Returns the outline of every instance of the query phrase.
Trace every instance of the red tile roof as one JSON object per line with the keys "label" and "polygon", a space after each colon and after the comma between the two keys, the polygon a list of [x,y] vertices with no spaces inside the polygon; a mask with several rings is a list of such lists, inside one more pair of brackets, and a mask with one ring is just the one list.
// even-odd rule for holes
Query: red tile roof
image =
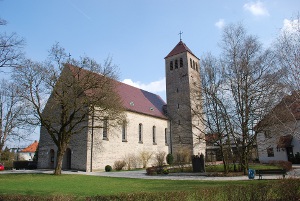
{"label": "red tile roof", "polygon": [[260,127],[270,126],[271,125],[281,123],[285,123],[291,121],[300,120],[300,93],[299,91],[295,91],[290,95],[288,95],[283,98],[280,103],[275,106],[272,111],[268,114],[261,120],[257,126]]}
{"label": "red tile roof", "polygon": [[172,56],[185,52],[188,52],[197,58],[192,52],[186,45],[186,44],[181,41],[173,48],[173,49],[165,58],[165,59]]}
{"label": "red tile roof", "polygon": [[38,141],[35,140],[34,143],[33,143],[27,147],[20,151],[23,152],[35,152],[38,146]]}
{"label": "red tile roof", "polygon": [[[152,116],[160,118],[167,119],[163,111],[163,106],[167,104],[163,101],[161,97],[157,95],[138,88],[134,87],[118,81],[114,80],[115,89],[116,91],[119,95],[121,99],[123,106],[126,110],[134,112]],[[85,77],[81,74],[85,74],[89,72],[88,70],[81,69],[77,67],[71,65],[67,65],[67,66],[76,76],[78,73]],[[104,76],[95,73],[96,77],[94,78],[98,79],[100,79]],[[89,91],[89,93],[98,93],[94,91],[93,92]],[[102,92],[97,92],[100,93]]]}

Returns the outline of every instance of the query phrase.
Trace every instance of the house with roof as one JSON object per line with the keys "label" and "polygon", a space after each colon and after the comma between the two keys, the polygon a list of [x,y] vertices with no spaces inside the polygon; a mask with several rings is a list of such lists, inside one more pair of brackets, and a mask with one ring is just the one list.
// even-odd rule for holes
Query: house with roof
{"label": "house with roof", "polygon": [[258,154],[260,162],[266,163],[270,161],[287,161],[294,162],[295,155],[300,153],[300,96],[299,92],[294,91],[291,95],[288,95],[283,98],[280,103],[273,108],[270,113],[265,116],[258,124],[256,127],[257,132],[257,144]]}
{"label": "house with roof", "polygon": [[[148,153],[154,155],[161,152],[171,153],[175,156],[184,151],[196,155],[201,153],[205,154],[205,150],[204,129],[199,116],[193,114],[194,111],[201,110],[202,106],[200,95],[201,95],[200,86],[201,82],[200,77],[200,67],[199,60],[186,45],[181,40],[165,58],[166,86],[167,96],[167,103],[159,96],[150,92],[116,81],[115,82],[115,90],[121,98],[122,105],[125,111],[126,121],[127,122],[115,128],[108,128],[106,120],[95,122],[91,116],[87,120],[89,124],[104,125],[98,128],[94,127],[86,127],[81,131],[80,135],[73,135],[68,145],[63,161],[63,169],[73,169],[91,172],[101,170],[107,165],[113,166],[115,162],[131,157],[137,159],[143,153]],[[40,133],[40,140],[38,168],[54,168],[57,158],[57,148],[47,131],[42,127]],[[70,72],[79,71],[77,66],[65,65],[64,72]],[[148,164],[150,166],[155,165],[154,157],[152,157]],[[136,159],[136,167],[142,167],[142,164]],[[84,70],[79,72],[84,73]],[[48,106],[50,102],[48,99]]]}
{"label": "house with roof", "polygon": [[38,147],[39,143],[39,142],[35,140],[33,143],[28,146],[17,153],[18,155],[18,159],[21,160],[32,161],[35,155],[35,153]]}

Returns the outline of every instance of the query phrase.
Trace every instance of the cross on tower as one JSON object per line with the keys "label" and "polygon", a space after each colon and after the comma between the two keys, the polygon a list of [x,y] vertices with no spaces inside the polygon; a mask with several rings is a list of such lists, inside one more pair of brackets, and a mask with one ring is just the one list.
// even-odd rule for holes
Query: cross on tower
{"label": "cross on tower", "polygon": [[180,42],[182,40],[181,37],[181,35],[184,33],[180,31],[178,35],[180,35]]}

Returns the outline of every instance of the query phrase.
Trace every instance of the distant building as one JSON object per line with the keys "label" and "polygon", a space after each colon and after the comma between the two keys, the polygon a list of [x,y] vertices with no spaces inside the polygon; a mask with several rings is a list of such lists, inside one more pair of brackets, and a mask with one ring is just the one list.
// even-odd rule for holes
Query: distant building
{"label": "distant building", "polygon": [[32,161],[34,157],[36,151],[38,147],[39,142],[35,140],[34,142],[27,147],[23,149],[17,153],[18,155],[18,160],[21,160]]}
{"label": "distant building", "polygon": [[[71,139],[63,160],[63,169],[75,169],[90,172],[99,170],[103,170],[106,165],[113,166],[115,161],[122,160],[126,157],[133,155],[137,157],[144,151],[155,154],[162,151],[173,154],[176,160],[176,154],[184,150],[191,154],[197,155],[201,153],[205,154],[205,143],[203,131],[204,129],[199,118],[193,112],[202,108],[200,98],[194,95],[201,95],[200,90],[201,81],[200,78],[200,67],[199,60],[181,40],[165,58],[166,85],[167,97],[167,104],[157,95],[128,85],[117,81],[116,91],[121,97],[126,112],[126,122],[118,128],[107,128],[107,122],[93,122],[96,125],[103,125],[103,128],[93,128],[87,127],[78,135],[73,135]],[[45,128],[41,127],[38,168],[54,168],[57,160],[57,148]],[[68,76],[72,76],[73,72],[81,73],[78,67],[66,65],[63,72]],[[92,125],[93,117],[89,117],[86,123]],[[148,165],[154,165],[155,160],[151,160]],[[55,107],[53,105],[45,107]],[[48,101],[47,105],[52,101]]]}
{"label": "distant building", "polygon": [[275,106],[271,112],[258,124],[257,129],[259,130],[257,136],[257,140],[259,159],[262,162],[276,161],[281,160],[286,161],[295,162],[295,155],[300,153],[300,96],[299,92],[293,92],[292,94],[284,97],[279,104]]}

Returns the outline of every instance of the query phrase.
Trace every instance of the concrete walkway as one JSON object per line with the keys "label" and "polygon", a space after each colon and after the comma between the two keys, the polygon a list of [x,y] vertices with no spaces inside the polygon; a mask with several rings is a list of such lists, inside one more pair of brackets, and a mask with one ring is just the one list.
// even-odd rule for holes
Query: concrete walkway
{"label": "concrete walkway", "polygon": [[[195,180],[212,181],[216,180],[218,181],[245,180],[249,180],[247,176],[224,177],[212,177],[204,176],[200,174],[196,173],[173,173],[166,175],[149,176],[147,175],[145,170],[137,170],[135,171],[131,171],[109,172],[93,172],[71,171],[62,171],[62,174],[77,174],[97,176],[109,177],[126,178],[147,179],[151,179],[174,180]],[[43,170],[37,169],[39,170],[12,170],[0,171],[0,174],[23,173],[29,173],[52,174],[54,170]],[[286,176],[286,178],[300,178],[300,165],[296,166],[293,166],[293,170],[289,172]],[[282,179],[282,176],[278,175],[265,175],[264,174],[263,179]],[[255,179],[258,179],[258,176],[256,176]]]}

